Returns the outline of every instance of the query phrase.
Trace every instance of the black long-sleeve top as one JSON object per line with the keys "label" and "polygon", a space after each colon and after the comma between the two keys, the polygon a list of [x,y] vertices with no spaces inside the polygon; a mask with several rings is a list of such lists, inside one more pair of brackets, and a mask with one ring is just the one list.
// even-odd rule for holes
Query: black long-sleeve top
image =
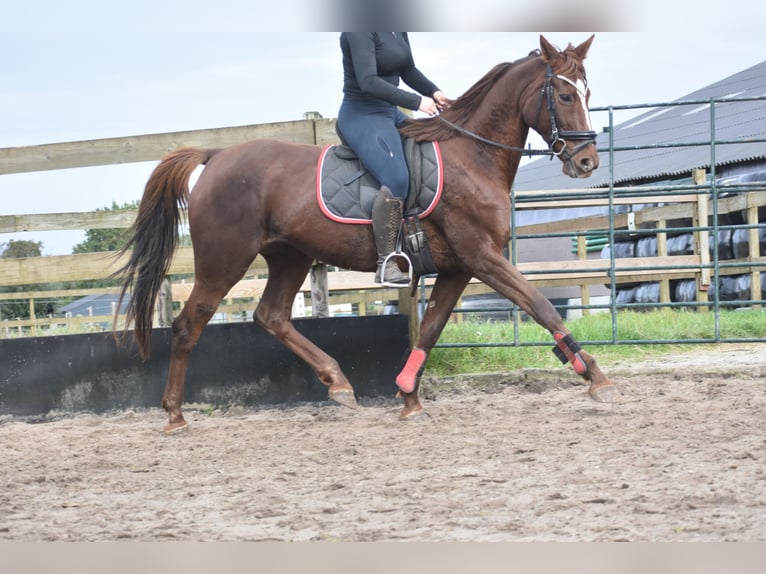
{"label": "black long-sleeve top", "polygon": [[420,95],[398,88],[400,78],[409,86],[420,94],[431,97],[439,88],[432,82],[415,66],[407,34],[403,32],[343,32],[339,40],[343,56],[344,84],[343,89],[345,98],[356,101],[365,100],[382,100],[388,103],[417,111],[420,104]]}

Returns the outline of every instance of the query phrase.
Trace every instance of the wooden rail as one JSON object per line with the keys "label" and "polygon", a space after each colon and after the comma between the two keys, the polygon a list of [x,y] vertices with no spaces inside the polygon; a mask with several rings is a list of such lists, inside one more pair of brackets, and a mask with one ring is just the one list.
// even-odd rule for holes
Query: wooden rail
{"label": "wooden rail", "polygon": [[298,143],[323,145],[337,142],[338,138],[334,131],[335,120],[331,119],[312,119],[287,122],[144,135],[6,148],[0,148],[0,174],[20,173],[159,160],[163,156],[173,150],[187,146],[214,148],[226,147],[254,139],[276,139]]}
{"label": "wooden rail", "polygon": [[[127,262],[127,255],[118,258],[116,251],[84,254],[11,259],[0,259],[0,286],[41,284],[56,282],[102,279],[107,278]],[[177,250],[170,267],[170,275],[192,274],[194,269],[193,260],[193,252],[191,247],[182,247]],[[249,268],[247,274],[266,273],[267,269],[265,261],[260,255]]]}
{"label": "wooden rail", "polygon": [[[200,130],[18,147],[0,149],[0,174],[19,173],[157,160],[173,149],[186,146],[213,147],[224,147],[259,138],[270,138],[299,143],[322,145],[339,141],[334,131],[335,119],[315,119],[215,129]],[[124,260],[116,259],[114,253],[91,253],[67,256],[51,256],[21,259],[0,259],[0,286],[25,285],[63,281],[103,279],[123,264]],[[6,233],[130,227],[135,219],[135,210],[9,215],[0,216],[0,233]],[[171,274],[193,273],[192,253],[189,248],[181,248],[175,256]],[[265,262],[259,257],[250,271],[265,272]]]}

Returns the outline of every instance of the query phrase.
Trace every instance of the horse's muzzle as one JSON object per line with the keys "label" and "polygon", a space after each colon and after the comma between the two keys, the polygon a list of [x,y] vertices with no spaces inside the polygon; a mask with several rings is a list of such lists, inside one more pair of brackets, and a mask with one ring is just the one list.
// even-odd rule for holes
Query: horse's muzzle
{"label": "horse's muzzle", "polygon": [[571,150],[568,146],[558,155],[562,162],[562,170],[565,175],[574,178],[585,178],[590,177],[593,171],[599,167],[599,156],[594,142],[583,142],[575,144]]}

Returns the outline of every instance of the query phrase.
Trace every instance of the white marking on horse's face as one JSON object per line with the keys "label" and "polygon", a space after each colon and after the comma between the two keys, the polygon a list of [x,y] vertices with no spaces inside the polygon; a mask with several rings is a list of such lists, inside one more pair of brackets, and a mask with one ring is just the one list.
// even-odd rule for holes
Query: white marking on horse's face
{"label": "white marking on horse's face", "polygon": [[589,113],[587,102],[587,87],[584,81],[578,78],[575,84],[583,110],[584,115],[586,119],[588,126],[588,130],[592,130],[592,126]]}
{"label": "white marking on horse's face", "polygon": [[577,91],[579,100],[583,110],[584,116],[588,125],[588,130],[592,130],[592,126],[587,103],[587,86],[584,80],[579,78],[575,82],[566,77],[558,74],[556,77],[564,81],[574,87]]}

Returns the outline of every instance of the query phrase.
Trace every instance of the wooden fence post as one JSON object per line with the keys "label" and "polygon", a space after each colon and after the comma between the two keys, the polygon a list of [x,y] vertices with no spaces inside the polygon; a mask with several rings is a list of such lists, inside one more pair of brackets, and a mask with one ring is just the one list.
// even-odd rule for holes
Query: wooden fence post
{"label": "wooden fence post", "polygon": [[170,280],[166,277],[162,283],[156,303],[156,325],[160,327],[168,327],[172,325],[173,319],[173,312],[172,289]]}
{"label": "wooden fence post", "polygon": [[[668,257],[667,242],[667,232],[658,232],[656,236],[657,246],[657,257]],[[659,281],[660,287],[660,303],[668,303],[671,301],[670,286],[670,282],[668,278],[664,278]],[[656,221],[656,229],[666,228],[667,224],[666,220],[661,219]]]}
{"label": "wooden fence post", "polygon": [[[30,320],[35,322],[36,318],[35,307],[35,301],[33,297],[29,299]],[[37,336],[37,326],[33,322],[31,331],[33,336]]]}
{"label": "wooden fence post", "polygon": [[[760,249],[759,230],[755,227],[748,229],[749,251],[748,255],[750,261],[756,260],[761,256]],[[751,279],[750,297],[753,301],[761,299],[761,270],[752,266],[750,275]],[[748,225],[756,225],[759,223],[758,216],[758,205],[753,200],[755,196],[751,193],[747,193],[747,221]],[[753,308],[760,308],[760,305],[753,305]]]}
{"label": "wooden fence post", "polygon": [[[583,316],[588,316],[591,314],[591,310],[585,307],[590,305],[590,286],[584,283],[580,285],[581,303],[583,307],[581,311]],[[587,260],[587,238],[583,235],[577,235],[577,249],[578,259],[582,261]]]}
{"label": "wooden fence post", "polygon": [[329,317],[329,295],[327,267],[324,263],[316,262],[312,265],[310,273],[311,293],[312,317]]}
{"label": "wooden fence post", "polygon": [[[705,230],[695,231],[695,251],[700,257],[700,261],[702,265],[708,265],[710,262],[709,239],[709,230]],[[709,224],[708,217],[708,199],[706,193],[701,193],[697,195],[696,209],[694,209],[693,226],[706,226]],[[698,302],[707,302],[711,276],[711,271],[708,267],[703,267],[700,272],[698,279],[697,298]],[[692,173],[693,185],[704,185],[706,182],[706,173],[704,169],[695,169]],[[709,310],[708,306],[702,306],[697,309],[704,312]]]}
{"label": "wooden fence post", "polygon": [[399,304],[398,302],[399,313],[409,317],[409,326],[410,346],[414,346],[419,335],[420,323],[418,304],[418,296],[410,297],[410,287],[399,289]]}

